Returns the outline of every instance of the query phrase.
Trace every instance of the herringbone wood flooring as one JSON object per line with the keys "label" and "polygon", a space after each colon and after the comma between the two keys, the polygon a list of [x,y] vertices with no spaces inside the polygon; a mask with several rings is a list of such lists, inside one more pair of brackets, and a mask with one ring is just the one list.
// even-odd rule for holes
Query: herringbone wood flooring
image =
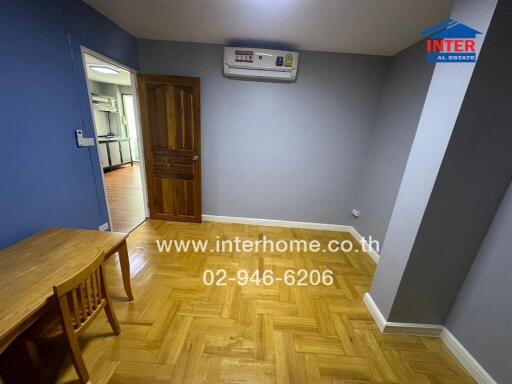
{"label": "herringbone wood flooring", "polygon": [[[121,336],[113,337],[105,317],[99,317],[82,339],[83,352],[93,383],[342,383],[348,384],[379,383],[412,383],[427,384],[474,383],[438,339],[432,338],[381,334],[363,304],[362,296],[369,288],[375,267],[370,257],[361,252],[304,254],[216,253],[158,253],[155,239],[207,239],[225,238],[258,239],[264,234],[273,239],[318,239],[324,244],[331,239],[353,238],[347,233],[215,223],[196,224],[167,222],[150,220],[139,227],[129,238],[129,244],[135,300],[132,304],[125,301],[116,258],[109,260],[108,275],[115,307],[122,329]],[[282,283],[267,287],[251,285],[240,287],[235,283],[229,283],[227,287],[205,286],[202,282],[202,272],[206,269],[223,268],[234,274],[240,267],[251,271],[271,269],[278,275],[289,269],[331,269],[336,273],[334,286],[289,287]],[[76,375],[68,362],[60,377],[61,382],[73,381]]]}

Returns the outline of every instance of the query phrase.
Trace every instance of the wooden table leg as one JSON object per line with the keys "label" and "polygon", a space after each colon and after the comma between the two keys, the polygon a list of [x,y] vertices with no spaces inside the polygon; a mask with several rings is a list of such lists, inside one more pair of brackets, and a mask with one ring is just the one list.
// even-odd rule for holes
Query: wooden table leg
{"label": "wooden table leg", "polygon": [[133,296],[131,288],[130,273],[130,266],[127,245],[125,240],[118,251],[122,276],[123,284],[126,293],[130,302],[133,300]]}

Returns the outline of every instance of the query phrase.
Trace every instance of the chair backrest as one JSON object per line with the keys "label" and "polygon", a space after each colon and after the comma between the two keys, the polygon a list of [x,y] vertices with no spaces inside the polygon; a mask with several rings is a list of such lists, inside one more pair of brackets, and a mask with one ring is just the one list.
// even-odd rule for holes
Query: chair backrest
{"label": "chair backrest", "polygon": [[105,306],[108,293],[102,264],[104,260],[104,252],[98,252],[93,261],[83,269],[67,280],[53,287],[55,295],[58,301],[64,326],[69,329],[73,329],[75,334],[80,333]]}

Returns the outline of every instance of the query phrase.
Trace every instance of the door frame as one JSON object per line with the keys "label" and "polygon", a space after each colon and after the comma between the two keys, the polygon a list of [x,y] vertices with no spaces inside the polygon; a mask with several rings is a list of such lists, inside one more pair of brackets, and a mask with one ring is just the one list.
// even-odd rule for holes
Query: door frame
{"label": "door frame", "polygon": [[139,153],[139,165],[141,180],[145,220],[149,218],[149,211],[146,172],[145,166],[144,149],[143,137],[142,133],[137,78],[138,71],[116,61],[84,46],[80,46],[81,51],[82,63],[85,77],[92,123],[94,131],[97,160],[96,164],[100,169],[102,183],[108,215],[109,231],[112,231],[112,222],[107,191],[105,185],[105,179],[103,170],[101,166],[101,162],[98,148],[99,144],[94,118],[92,118],[93,106],[90,88],[89,80],[87,76],[85,58],[85,54],[92,56],[130,72],[131,87],[134,103],[134,108],[135,122],[138,138],[137,144]]}

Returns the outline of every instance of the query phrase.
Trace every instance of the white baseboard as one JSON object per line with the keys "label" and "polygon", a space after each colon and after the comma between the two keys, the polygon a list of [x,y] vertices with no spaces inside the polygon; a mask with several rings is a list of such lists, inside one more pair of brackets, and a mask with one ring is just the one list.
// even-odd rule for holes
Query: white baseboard
{"label": "white baseboard", "polygon": [[281,220],[237,217],[223,216],[210,215],[202,215],[202,219],[205,221],[231,223],[255,225],[277,227],[295,228],[312,229],[345,232],[351,232],[351,226],[333,224],[329,224],[306,222],[301,222]]}
{"label": "white baseboard", "polygon": [[363,300],[374,320],[382,333],[401,334],[427,336],[440,336],[443,328],[443,326],[430,324],[408,323],[389,322],[384,317],[368,292],[364,294]]}
{"label": "white baseboard", "polygon": [[[358,242],[362,245],[363,238],[356,229],[352,226],[332,224],[290,221],[269,219],[251,218],[237,217],[210,215],[205,215],[202,216],[203,221],[244,224],[276,227],[297,228],[322,230],[331,231],[347,232],[351,233]],[[379,259],[379,254],[371,248],[368,254],[376,264]]]}
{"label": "white baseboard", "polygon": [[[369,249],[366,253],[373,259],[376,264],[378,264],[380,256],[379,253],[375,251],[372,247],[368,245]],[[362,246],[363,243],[363,236],[354,228],[356,227],[350,226],[351,230],[350,231],[351,233]]]}
{"label": "white baseboard", "polygon": [[454,356],[468,372],[475,381],[479,384],[498,384],[468,351],[464,347],[446,327],[438,325],[427,324],[405,323],[390,322],[386,320],[373,300],[368,291],[364,296],[363,300],[374,320],[379,328],[383,333],[425,336],[440,337],[442,341]]}
{"label": "white baseboard", "polygon": [[474,379],[479,384],[497,384],[497,383],[469,352],[455,337],[446,327],[443,327],[441,335],[441,339],[449,350]]}
{"label": "white baseboard", "polygon": [[363,297],[363,301],[374,320],[381,332],[384,332],[385,327],[386,323],[386,320],[368,292],[366,292]]}

